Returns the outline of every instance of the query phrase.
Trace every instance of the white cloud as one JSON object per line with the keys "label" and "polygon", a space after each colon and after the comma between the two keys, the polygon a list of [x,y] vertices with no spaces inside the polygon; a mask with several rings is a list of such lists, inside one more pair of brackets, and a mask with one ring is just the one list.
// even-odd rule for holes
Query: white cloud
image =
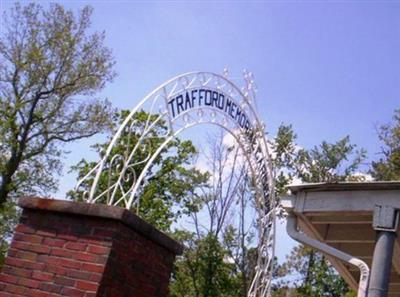
{"label": "white cloud", "polygon": [[[227,158],[224,171],[229,174],[234,166],[236,161],[236,166],[242,164],[246,161],[245,157],[240,149],[236,156],[236,160],[235,161],[236,148],[240,148],[234,136],[231,133],[227,132],[222,136],[222,142],[224,153],[227,153]],[[207,172],[207,171],[211,173],[213,170],[211,146],[207,146],[200,155],[196,163],[196,168],[202,172]],[[233,150],[229,151],[227,150],[233,147]]]}
{"label": "white cloud", "polygon": [[372,181],[374,180],[372,176],[369,174],[361,172],[355,172],[352,176],[352,177],[356,177],[357,178],[361,181],[363,181],[367,182]]}

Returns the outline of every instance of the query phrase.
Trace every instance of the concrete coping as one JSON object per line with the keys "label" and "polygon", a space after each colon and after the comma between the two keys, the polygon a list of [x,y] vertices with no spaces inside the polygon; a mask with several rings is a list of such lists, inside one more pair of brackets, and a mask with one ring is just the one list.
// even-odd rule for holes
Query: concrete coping
{"label": "concrete coping", "polygon": [[100,204],[94,204],[63,200],[43,198],[33,197],[23,197],[18,200],[18,205],[22,208],[39,210],[86,216],[110,219],[119,221],[148,239],[162,246],[177,255],[183,254],[183,246],[179,243],[168,236],[130,211],[126,209],[119,207]]}

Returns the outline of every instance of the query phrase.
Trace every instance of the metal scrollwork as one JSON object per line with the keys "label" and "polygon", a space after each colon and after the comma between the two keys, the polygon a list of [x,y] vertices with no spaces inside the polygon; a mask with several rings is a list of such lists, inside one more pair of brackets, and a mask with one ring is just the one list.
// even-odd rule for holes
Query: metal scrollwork
{"label": "metal scrollwork", "polygon": [[[98,164],[87,173],[77,184],[77,191],[84,185],[90,184],[90,190],[82,193],[84,200],[89,203],[100,203],[138,209],[138,194],[147,172],[159,155],[175,137],[183,131],[197,125],[208,123],[220,126],[233,135],[240,146],[246,159],[250,173],[254,181],[254,196],[258,213],[258,256],[255,274],[248,293],[248,297],[265,297],[270,295],[274,254],[276,203],[274,191],[274,180],[270,156],[268,149],[264,124],[258,116],[255,98],[256,88],[253,76],[250,72],[244,71],[244,85],[241,89],[228,78],[228,71],[224,70],[224,75],[207,72],[192,72],[177,76],[158,87],[143,99],[129,114],[118,129]],[[146,118],[142,127],[138,127],[136,117],[141,111],[145,111]],[[163,139],[158,147],[151,147],[151,138]],[[156,131],[155,127],[162,123],[166,129]]]}

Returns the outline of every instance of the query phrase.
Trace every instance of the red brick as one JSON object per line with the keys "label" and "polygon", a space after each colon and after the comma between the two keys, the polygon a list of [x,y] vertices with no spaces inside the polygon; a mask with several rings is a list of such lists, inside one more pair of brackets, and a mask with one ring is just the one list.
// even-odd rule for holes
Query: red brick
{"label": "red brick", "polygon": [[16,267],[7,266],[3,267],[3,272],[10,275],[25,277],[29,278],[31,276],[32,272],[31,270],[27,270],[22,268]]}
{"label": "red brick", "polygon": [[19,267],[24,267],[24,261],[20,259],[16,258],[8,257],[5,259],[5,264],[10,266]]}
{"label": "red brick", "polygon": [[87,247],[87,244],[80,243],[76,242],[70,242],[65,244],[65,248],[78,251],[85,251]]}
{"label": "red brick", "polygon": [[78,289],[72,288],[70,288],[64,287],[61,292],[63,295],[73,297],[85,297],[85,292]]}
{"label": "red brick", "polygon": [[101,264],[106,264],[108,259],[108,257],[106,256],[98,256],[96,262],[96,263]]}
{"label": "red brick", "polygon": [[7,256],[10,257],[16,257],[17,255],[18,250],[14,249],[10,247],[7,252]]}
{"label": "red brick", "polygon": [[47,272],[54,273],[61,276],[66,275],[68,270],[67,269],[67,268],[62,267],[58,265],[46,265],[45,271]]}
{"label": "red brick", "polygon": [[11,275],[7,275],[3,273],[1,274],[0,275],[0,281],[2,282],[16,284],[18,281],[18,277],[13,276]]}
{"label": "red brick", "polygon": [[172,253],[127,226],[116,220],[38,210],[24,209],[22,220],[14,239],[6,263],[0,276],[0,291],[7,289],[7,296],[14,296],[59,297],[63,296],[82,297],[108,296],[113,297],[130,296],[147,297],[156,295],[162,297],[166,296],[168,282],[174,257]]}
{"label": "red brick", "polygon": [[60,293],[62,289],[62,286],[54,284],[55,283],[40,283],[39,288],[40,290],[53,293]]}
{"label": "red brick", "polygon": [[37,257],[37,254],[33,252],[31,252],[19,250],[18,252],[17,250],[17,257],[20,259],[22,259],[30,261],[35,261]]}
{"label": "red brick", "polygon": [[91,273],[89,279],[91,281],[96,282],[100,282],[102,278],[102,275],[101,274]]}
{"label": "red brick", "polygon": [[77,261],[66,259],[60,258],[59,261],[59,263],[61,266],[70,268],[79,269],[81,267],[81,263]]}
{"label": "red brick", "polygon": [[75,284],[75,280],[73,279],[60,276],[56,276],[55,279],[55,283],[61,285],[73,287]]}
{"label": "red brick", "polygon": [[16,233],[13,239],[17,241],[21,241],[26,242],[35,243],[37,244],[42,242],[43,241],[43,237],[38,235],[25,234],[21,233]]}
{"label": "red brick", "polygon": [[76,283],[76,288],[86,291],[93,291],[93,292],[97,290],[98,288],[98,284],[93,282],[84,281],[82,280],[78,280]]}
{"label": "red brick", "polygon": [[56,231],[54,230],[48,230],[42,229],[35,232],[37,233],[35,234],[48,237],[56,237]]}
{"label": "red brick", "polygon": [[111,248],[106,247],[93,245],[89,245],[88,249],[86,250],[90,253],[101,255],[105,255],[109,253],[110,249]]}
{"label": "red brick", "polygon": [[29,226],[23,225],[25,224],[18,224],[15,230],[17,233],[15,234],[19,233],[17,232],[29,234],[33,234],[35,233],[35,229]]}
{"label": "red brick", "polygon": [[30,290],[28,294],[30,295],[28,296],[35,297],[48,297],[57,296],[46,292],[45,292],[37,290]]}
{"label": "red brick", "polygon": [[33,244],[25,242],[13,241],[11,246],[14,248],[22,250],[30,251],[42,254],[47,254],[50,252],[50,248],[46,246],[38,244]]}
{"label": "red brick", "polygon": [[72,258],[73,256],[73,252],[67,250],[63,248],[52,248],[50,252],[51,255],[61,257],[68,258]]}
{"label": "red brick", "polygon": [[18,284],[26,287],[33,288],[38,288],[39,286],[39,282],[35,280],[24,278],[20,277],[18,280]]}
{"label": "red brick", "polygon": [[45,237],[43,243],[44,244],[51,247],[63,247],[66,242],[65,240],[54,238]]}
{"label": "red brick", "polygon": [[86,262],[90,262],[94,263],[97,262],[98,258],[98,256],[86,253],[78,253],[73,257],[77,260],[78,260]]}
{"label": "red brick", "polygon": [[48,265],[59,265],[60,263],[60,258],[52,256],[44,255],[38,255],[37,260],[38,262],[42,263],[46,263]]}
{"label": "red brick", "polygon": [[99,246],[110,247],[112,246],[112,241],[109,239],[104,239],[94,236],[85,236],[85,238],[80,239],[81,242],[85,242],[86,243],[95,245]]}
{"label": "red brick", "polygon": [[104,265],[100,265],[89,263],[82,263],[82,270],[94,272],[101,273],[104,271]]}
{"label": "red brick", "polygon": [[3,292],[4,291],[11,293],[19,294],[23,295],[25,291],[25,288],[23,287],[18,286],[10,284],[8,284],[3,288]]}
{"label": "red brick", "polygon": [[45,281],[52,281],[53,279],[53,274],[51,273],[42,272],[38,271],[34,271],[32,274],[32,278],[35,279]]}
{"label": "red brick", "polygon": [[74,270],[69,270],[68,272],[67,270],[66,276],[67,276],[74,279],[90,280],[91,276],[94,273],[89,272]]}
{"label": "red brick", "polygon": [[45,268],[45,264],[44,263],[32,262],[25,261],[23,265],[23,267],[28,269],[35,270],[43,270]]}

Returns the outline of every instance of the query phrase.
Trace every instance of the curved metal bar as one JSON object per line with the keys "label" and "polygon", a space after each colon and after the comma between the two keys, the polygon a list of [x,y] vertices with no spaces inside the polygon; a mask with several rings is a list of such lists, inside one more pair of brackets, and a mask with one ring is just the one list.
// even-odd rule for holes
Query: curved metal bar
{"label": "curved metal bar", "polygon": [[[126,164],[130,164],[130,163],[136,152],[139,148],[141,143],[141,141],[138,141],[135,145],[134,147],[125,161]],[[121,172],[121,173],[118,178],[117,183],[120,183],[128,166],[124,166],[124,167]],[[162,117],[163,116],[161,116],[156,119],[156,120],[152,122],[148,128],[149,129],[150,129],[155,126]],[[151,157],[148,154],[148,157],[143,160],[136,163],[133,165],[139,165],[141,164],[149,161]],[[113,195],[112,194],[113,198],[116,193],[116,188],[114,188]],[[125,197],[125,195],[124,194],[121,198]],[[112,200],[110,204],[114,204],[112,202]],[[117,200],[120,201],[121,201],[121,199]],[[130,208],[128,207],[127,207],[128,209]],[[146,125],[147,127],[147,122]],[[137,179],[136,182],[137,184]],[[133,191],[133,186],[132,189]]]}

